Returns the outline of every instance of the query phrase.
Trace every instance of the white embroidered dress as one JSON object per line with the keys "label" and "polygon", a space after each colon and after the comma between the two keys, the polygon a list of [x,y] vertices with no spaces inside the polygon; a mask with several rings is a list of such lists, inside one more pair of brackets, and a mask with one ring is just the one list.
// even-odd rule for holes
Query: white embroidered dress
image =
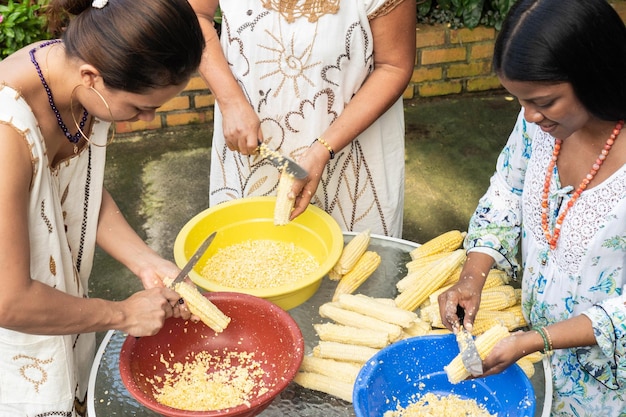
{"label": "white embroidered dress", "polygon": [[[582,193],[566,215],[556,249],[550,250],[541,228],[541,197],[547,169],[554,147],[554,138],[540,130],[537,125],[525,122],[521,111],[516,125],[498,160],[496,172],[470,223],[466,244],[470,249],[489,253],[497,259],[501,267],[508,269],[515,265],[515,247],[521,232],[523,267],[522,285],[523,291],[522,299],[524,314],[532,326],[544,326],[582,314],[588,316],[592,322],[598,346],[556,350],[551,358],[554,390],[552,416],[618,417],[626,415],[626,313],[624,289],[626,282],[626,167],[622,167],[604,182]],[[561,188],[558,172],[555,167],[549,196],[551,229],[558,214],[566,207],[572,187]]]}
{"label": "white embroidered dress", "polygon": [[[31,150],[33,177],[29,200],[30,272],[33,279],[77,297],[88,297],[88,278],[91,271],[95,248],[96,229],[101,200],[105,160],[105,148],[91,145],[81,150],[78,155],[60,163],[58,167],[51,168],[44,141],[31,109],[18,92],[7,86],[0,86],[0,123],[12,126],[23,136],[25,143]],[[76,409],[83,409],[89,373],[95,350],[95,334],[87,334],[60,336],[31,335],[0,328],[0,416],[78,416]],[[96,121],[91,138],[96,143],[105,144],[109,124]]]}
{"label": "white embroidered dress", "polygon": [[[368,17],[384,4],[386,0],[341,0],[338,12],[322,14],[317,21],[312,22],[305,16],[297,17],[290,23],[282,13],[263,7],[272,0],[221,1],[223,17],[221,43],[232,72],[260,118],[264,137],[269,146],[295,160],[341,113],[373,68],[373,42]],[[401,237],[402,227],[404,180],[404,119],[402,97],[385,114],[328,163],[312,203],[331,214],[343,230],[358,231],[370,228],[372,233]],[[246,157],[228,150],[223,137],[221,113],[216,104],[210,175],[210,205],[243,197],[275,194],[278,181],[278,170],[259,157]],[[322,8],[333,2],[318,2]]]}

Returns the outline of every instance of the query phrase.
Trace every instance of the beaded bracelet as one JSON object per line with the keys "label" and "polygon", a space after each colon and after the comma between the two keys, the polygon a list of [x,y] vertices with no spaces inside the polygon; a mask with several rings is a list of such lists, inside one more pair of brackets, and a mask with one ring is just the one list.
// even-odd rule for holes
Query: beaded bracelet
{"label": "beaded bracelet", "polygon": [[317,141],[323,145],[325,147],[326,147],[329,152],[330,156],[330,159],[334,159],[335,155],[335,153],[331,146],[322,138],[320,137],[313,142]]}
{"label": "beaded bracelet", "polygon": [[548,353],[552,351],[553,350],[553,346],[552,341],[548,332],[546,328],[544,327],[533,327],[532,331],[533,330],[536,331],[542,337],[544,344],[544,351],[541,353]]}

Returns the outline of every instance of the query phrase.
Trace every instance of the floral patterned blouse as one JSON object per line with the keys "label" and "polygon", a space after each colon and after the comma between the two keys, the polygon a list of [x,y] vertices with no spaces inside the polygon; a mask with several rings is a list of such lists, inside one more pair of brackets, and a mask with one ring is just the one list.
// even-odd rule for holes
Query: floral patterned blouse
{"label": "floral patterned blouse", "polygon": [[[541,197],[547,169],[555,143],[554,138],[523,118],[523,108],[507,143],[499,156],[495,173],[470,222],[466,244],[468,251],[481,251],[494,257],[499,266],[515,275],[519,268],[516,259],[518,243],[521,236],[522,260],[522,303],[525,316],[532,326],[543,326],[583,314],[592,321],[598,345],[556,350],[551,358],[554,391],[551,416],[626,416],[626,309],[624,296],[626,252],[626,166],[620,169],[602,183],[582,193],[565,217],[557,247],[551,251],[541,228]],[[549,214],[552,231],[555,219],[570,199],[572,187],[561,187],[556,166],[550,187]]]}

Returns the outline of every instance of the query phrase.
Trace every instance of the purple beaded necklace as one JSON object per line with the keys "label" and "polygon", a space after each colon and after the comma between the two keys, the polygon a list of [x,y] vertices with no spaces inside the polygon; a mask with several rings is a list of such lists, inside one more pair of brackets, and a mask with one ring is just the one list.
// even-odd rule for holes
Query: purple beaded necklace
{"label": "purple beaded necklace", "polygon": [[38,75],[45,90],[48,97],[49,104],[56,117],[59,126],[68,140],[75,145],[77,144],[81,137],[81,130],[82,132],[89,114],[85,108],[81,119],[79,123],[79,131],[74,135],[71,134],[63,121],[59,112],[54,102],[52,93],[44,77],[40,67],[35,57],[35,52],[38,50],[53,44],[63,42],[59,39],[49,41],[45,42],[30,50],[29,53],[31,60],[35,67]]}

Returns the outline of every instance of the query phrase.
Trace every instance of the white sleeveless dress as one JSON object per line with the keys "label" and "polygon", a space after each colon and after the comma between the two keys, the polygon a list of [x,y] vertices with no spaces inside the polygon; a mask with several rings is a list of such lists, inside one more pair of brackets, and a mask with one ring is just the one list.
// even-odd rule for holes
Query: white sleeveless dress
{"label": "white sleeveless dress", "polygon": [[[318,19],[313,22],[299,7],[314,0],[299,1],[293,19],[263,6],[276,0],[239,0],[221,2],[223,17],[221,43],[227,60],[234,75],[260,119],[264,137],[270,147],[296,160],[339,115],[373,69],[373,40],[368,18],[380,8],[389,5],[389,0],[360,0],[318,1]],[[402,97],[372,125],[328,163],[312,203],[332,215],[344,231],[360,231],[370,228],[372,233],[401,237],[404,197],[404,118]],[[277,169],[258,157],[249,157],[227,150],[223,134],[220,108],[216,105],[210,176],[210,205],[248,196],[275,195],[279,176]],[[336,14],[328,10],[328,4],[339,2],[340,6]]]}
{"label": "white sleeveless dress", "polygon": [[[23,136],[25,143],[31,150],[33,177],[31,186],[28,224],[31,249],[30,270],[31,278],[77,297],[88,297],[88,278],[91,271],[95,248],[96,230],[102,195],[105,158],[105,148],[91,145],[85,147],[75,156],[51,169],[43,137],[31,109],[18,92],[7,86],[0,85],[0,123],[10,125]],[[0,416],[75,416],[84,414],[88,377],[95,350],[95,333],[60,336],[44,336],[27,334],[0,328]],[[95,120],[91,140],[99,144],[105,144],[109,124]]]}

